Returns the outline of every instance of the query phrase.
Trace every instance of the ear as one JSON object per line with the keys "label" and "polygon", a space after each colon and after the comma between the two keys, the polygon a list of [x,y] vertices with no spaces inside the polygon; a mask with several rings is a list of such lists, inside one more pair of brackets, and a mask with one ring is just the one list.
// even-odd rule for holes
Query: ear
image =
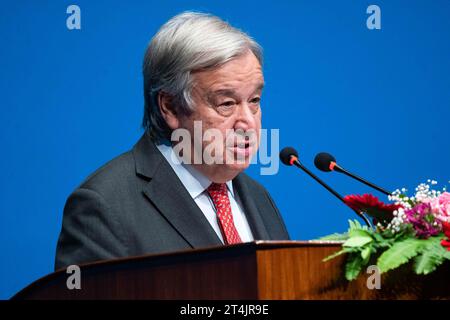
{"label": "ear", "polygon": [[162,116],[165,120],[169,128],[173,130],[178,129],[180,125],[180,122],[175,111],[174,110],[173,101],[173,97],[170,95],[164,92],[160,91],[158,94],[158,100],[157,98],[159,108]]}

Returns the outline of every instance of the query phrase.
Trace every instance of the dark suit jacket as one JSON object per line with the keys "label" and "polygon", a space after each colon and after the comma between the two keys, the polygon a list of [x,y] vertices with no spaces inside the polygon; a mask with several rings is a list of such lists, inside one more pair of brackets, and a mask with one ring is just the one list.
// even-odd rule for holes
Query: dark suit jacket
{"label": "dark suit jacket", "polygon": [[[222,244],[206,218],[165,159],[145,133],[132,150],[123,154],[109,162],[90,176],[70,195],[65,206],[62,227],[56,251],[55,270],[70,265],[99,260],[212,246]],[[261,185],[242,172],[233,181],[233,189],[245,213],[255,240],[287,240],[289,237],[281,216],[269,194]]]}

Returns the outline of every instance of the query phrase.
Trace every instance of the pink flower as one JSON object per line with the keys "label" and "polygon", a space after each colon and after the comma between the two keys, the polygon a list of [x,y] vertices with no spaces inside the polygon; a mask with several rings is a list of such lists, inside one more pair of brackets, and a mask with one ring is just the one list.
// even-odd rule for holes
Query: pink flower
{"label": "pink flower", "polygon": [[432,212],[436,217],[442,221],[450,222],[450,193],[448,192],[444,192],[438,197],[431,200],[430,203],[431,208]]}

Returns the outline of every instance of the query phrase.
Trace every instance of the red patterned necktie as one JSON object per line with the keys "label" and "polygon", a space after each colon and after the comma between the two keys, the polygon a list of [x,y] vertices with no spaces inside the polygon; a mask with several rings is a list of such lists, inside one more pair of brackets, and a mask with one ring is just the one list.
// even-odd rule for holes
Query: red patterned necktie
{"label": "red patterned necktie", "polygon": [[225,244],[233,244],[242,242],[234,224],[230,203],[228,196],[227,187],[225,183],[220,184],[212,183],[207,189],[208,192],[216,208],[217,216],[224,240]]}

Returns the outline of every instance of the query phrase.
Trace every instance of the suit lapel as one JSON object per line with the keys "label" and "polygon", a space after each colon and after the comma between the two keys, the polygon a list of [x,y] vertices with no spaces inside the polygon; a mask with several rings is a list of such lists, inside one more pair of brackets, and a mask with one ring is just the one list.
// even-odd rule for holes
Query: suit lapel
{"label": "suit lapel", "polygon": [[149,137],[144,135],[132,151],[135,157],[137,174],[146,177],[149,181],[143,190],[144,194],[173,227],[193,248],[217,245],[223,244],[220,240],[206,218],[170,166],[165,160]]}
{"label": "suit lapel", "polygon": [[246,216],[255,240],[271,240],[269,235],[262,219],[259,211],[251,195],[251,190],[250,190],[242,177],[242,174],[239,174],[233,181],[233,188],[235,192],[243,207],[243,210]]}

